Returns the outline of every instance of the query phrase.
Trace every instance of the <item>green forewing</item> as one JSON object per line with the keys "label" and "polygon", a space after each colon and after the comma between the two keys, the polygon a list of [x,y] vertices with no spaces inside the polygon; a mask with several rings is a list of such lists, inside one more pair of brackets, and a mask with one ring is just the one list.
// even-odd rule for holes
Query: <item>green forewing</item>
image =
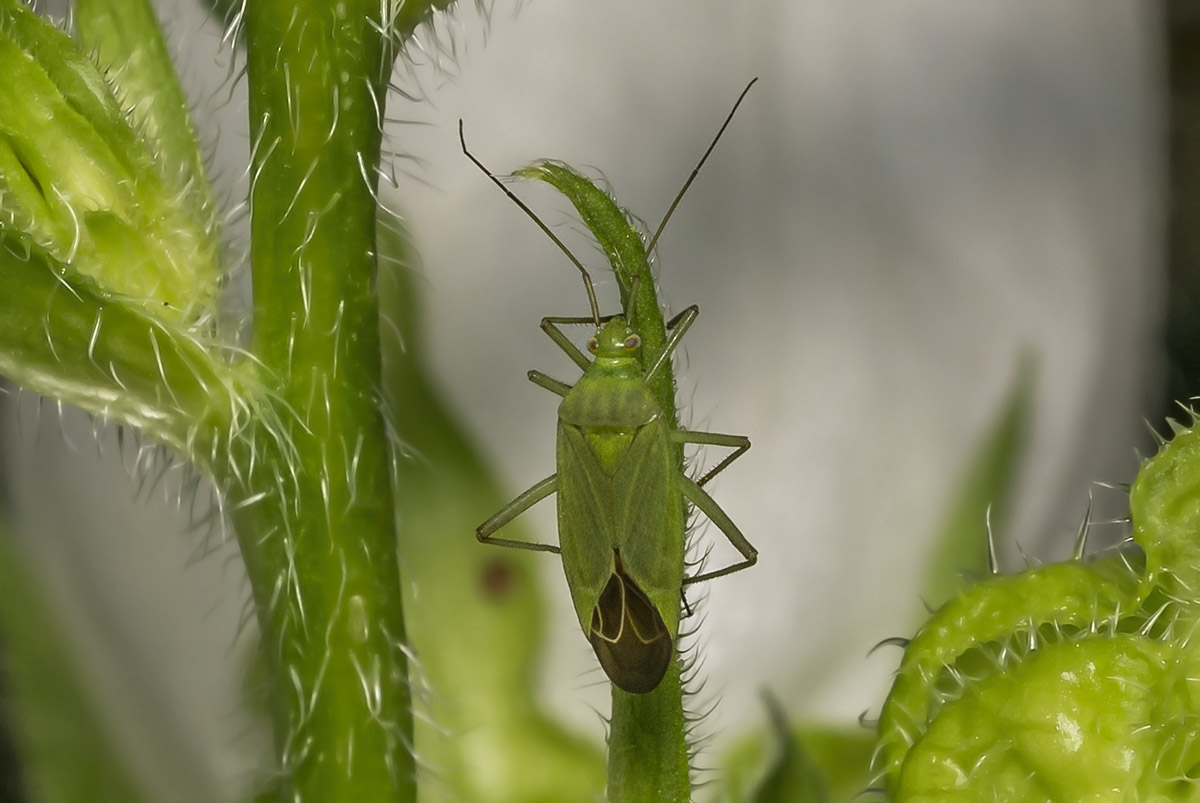
{"label": "green forewing", "polygon": [[673,639],[677,636],[681,590],[684,576],[684,545],[685,539],[682,501],[675,477],[666,424],[660,417],[641,428],[624,455],[623,465],[613,478],[614,499],[617,519],[616,542],[627,577],[646,595],[657,610]]}
{"label": "green forewing", "polygon": [[664,426],[656,423],[641,429],[626,449],[615,476],[606,474],[592,447],[599,435],[584,436],[578,428],[560,422],[558,457],[558,520],[563,562],[581,628],[589,633],[594,608],[615,570],[614,549],[620,550],[626,575],[653,604],[673,639],[677,634],[680,590],[683,578],[683,531],[678,489],[671,483],[670,466]]}
{"label": "green forewing", "polygon": [[581,627],[585,634],[589,632],[593,611],[599,598],[614,570],[614,556],[611,545],[613,540],[613,518],[610,511],[608,481],[579,430],[573,426],[560,422],[558,428],[557,461],[558,481],[557,504],[560,544],[564,568]]}
{"label": "green forewing", "polygon": [[[679,598],[683,577],[683,509],[675,480],[667,425],[649,391],[640,380],[604,374],[604,366],[594,365],[562,402],[558,432],[558,519],[563,561],[581,628],[589,634],[597,603],[616,572],[615,550],[619,550],[626,579],[644,595],[658,614],[673,641],[678,632]],[[609,381],[600,393],[591,385],[598,377]]]}

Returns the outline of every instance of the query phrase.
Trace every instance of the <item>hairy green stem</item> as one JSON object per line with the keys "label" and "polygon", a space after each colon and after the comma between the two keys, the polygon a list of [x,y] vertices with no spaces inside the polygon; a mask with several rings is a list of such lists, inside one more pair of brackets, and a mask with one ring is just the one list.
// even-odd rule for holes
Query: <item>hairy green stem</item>
{"label": "hairy green stem", "polygon": [[646,695],[627,694],[613,685],[608,764],[608,799],[610,803],[642,803],[649,800],[658,803],[686,803],[691,799],[688,772],[689,756],[686,742],[679,657],[676,657],[657,689]]}
{"label": "hairy green stem", "polygon": [[357,0],[334,4],[321,0],[250,0],[245,16],[252,139],[251,253],[254,305],[253,351],[265,369],[266,381],[290,414],[246,440],[234,462],[245,470],[230,480],[235,523],[252,586],[271,677],[277,742],[283,777],[278,799],[313,801],[407,801],[415,798],[411,710],[387,439],[378,399],[381,378],[375,274],[376,174],[381,142],[380,124],[391,57],[386,4]]}

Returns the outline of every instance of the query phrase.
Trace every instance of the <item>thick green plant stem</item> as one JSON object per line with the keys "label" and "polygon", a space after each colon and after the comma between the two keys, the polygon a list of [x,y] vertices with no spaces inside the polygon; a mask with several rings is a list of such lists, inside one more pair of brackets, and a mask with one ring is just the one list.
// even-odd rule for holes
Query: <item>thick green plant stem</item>
{"label": "thick green plant stem", "polygon": [[[380,405],[381,373],[375,271],[376,182],[383,103],[396,41],[436,6],[428,3],[250,0],[244,14],[251,116],[253,335],[249,351],[221,345],[213,333],[219,277],[213,206],[185,106],[146,0],[80,0],[77,31],[84,48],[16,0],[0,0],[0,75],[0,176],[0,371],[26,387],[144,432],[212,475],[224,491],[250,579],[267,662],[280,765],[272,791],[286,801],[407,801],[415,799],[412,723],[387,433]],[[87,56],[121,67],[104,74]]]}
{"label": "thick green plant stem", "polygon": [[381,143],[380,122],[392,59],[387,2],[356,0],[332,4],[324,0],[250,0],[245,11],[252,149],[251,250],[254,320],[252,350],[264,368],[265,380],[290,413],[279,430],[259,432],[234,461],[243,470],[230,480],[234,520],[251,582],[271,679],[276,735],[283,779],[278,799],[302,801],[409,801],[415,798],[411,711],[387,439],[378,397],[381,380],[378,306],[375,285],[376,171]]}

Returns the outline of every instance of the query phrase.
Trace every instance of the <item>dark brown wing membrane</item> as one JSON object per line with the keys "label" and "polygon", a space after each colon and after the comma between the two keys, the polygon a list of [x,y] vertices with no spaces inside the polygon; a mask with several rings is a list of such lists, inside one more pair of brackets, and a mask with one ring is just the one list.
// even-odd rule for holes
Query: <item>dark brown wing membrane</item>
{"label": "dark brown wing membrane", "polygon": [[654,690],[662,680],[673,654],[672,643],[661,617],[648,598],[624,572],[618,555],[615,564],[615,570],[601,594],[594,609],[589,639],[604,671],[617,687],[629,693],[644,694]]}

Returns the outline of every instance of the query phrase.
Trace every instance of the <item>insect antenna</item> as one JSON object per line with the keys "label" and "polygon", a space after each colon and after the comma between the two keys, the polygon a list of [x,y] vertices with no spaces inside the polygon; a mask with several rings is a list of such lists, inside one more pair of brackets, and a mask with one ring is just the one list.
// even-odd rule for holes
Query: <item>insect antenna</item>
{"label": "insect antenna", "polygon": [[636,331],[637,326],[633,318],[636,308],[637,295],[642,277],[640,272],[634,276],[630,285],[624,316],[628,325]]}
{"label": "insect antenna", "polygon": [[465,141],[463,120],[459,119],[459,137],[463,153],[474,164],[545,233],[580,271],[588,297],[591,311],[597,330],[600,328],[600,318],[596,296],[590,275],[583,265],[539,217],[477,158],[468,149]]}
{"label": "insect antenna", "polygon": [[646,249],[647,261],[659,238],[678,205],[688,190],[733,118],[738,108],[753,85],[757,82],[758,78],[754,77],[746,86],[741,93],[712,141],[672,202],[648,244]]}

